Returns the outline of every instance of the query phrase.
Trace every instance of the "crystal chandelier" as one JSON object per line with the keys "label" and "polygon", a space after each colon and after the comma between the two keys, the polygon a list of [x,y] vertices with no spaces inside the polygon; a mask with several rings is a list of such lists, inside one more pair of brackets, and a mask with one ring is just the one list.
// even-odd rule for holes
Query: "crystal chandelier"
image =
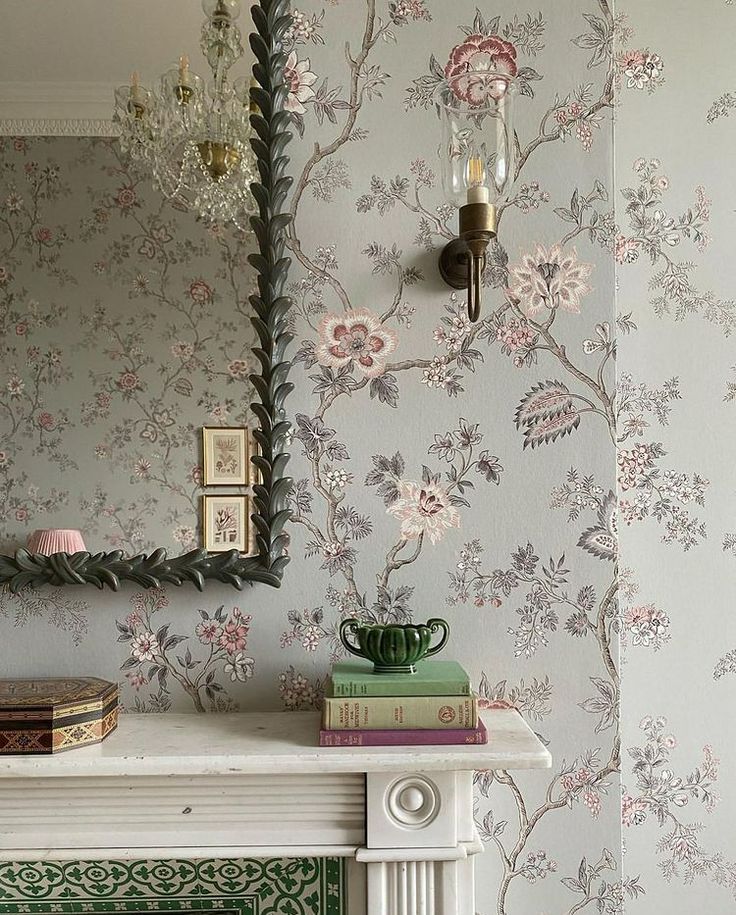
{"label": "crystal chandelier", "polygon": [[235,23],[240,11],[240,0],[203,0],[202,6],[207,17],[203,23],[200,46],[212,72],[212,79],[207,84],[190,69],[187,56],[180,57],[179,64],[162,75],[157,92],[141,85],[137,72],[132,74],[131,84],[116,89],[114,121],[120,126],[120,141],[123,152],[152,171],[154,182],[165,197],[210,221],[231,222],[244,231],[248,225],[248,217],[257,210],[249,187],[257,178],[256,159],[251,147],[249,83],[245,76],[231,82],[228,75],[232,66],[243,54],[241,33]]}

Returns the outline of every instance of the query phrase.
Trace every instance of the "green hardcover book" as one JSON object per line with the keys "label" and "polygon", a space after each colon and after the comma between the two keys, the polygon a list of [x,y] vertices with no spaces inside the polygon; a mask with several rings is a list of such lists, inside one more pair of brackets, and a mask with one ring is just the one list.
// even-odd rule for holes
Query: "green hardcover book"
{"label": "green hardcover book", "polygon": [[347,698],[377,696],[399,697],[406,696],[470,696],[472,691],[469,676],[460,664],[454,661],[427,659],[417,663],[416,674],[375,674],[371,662],[351,661],[336,663],[332,670],[332,689],[330,695],[336,698]]}

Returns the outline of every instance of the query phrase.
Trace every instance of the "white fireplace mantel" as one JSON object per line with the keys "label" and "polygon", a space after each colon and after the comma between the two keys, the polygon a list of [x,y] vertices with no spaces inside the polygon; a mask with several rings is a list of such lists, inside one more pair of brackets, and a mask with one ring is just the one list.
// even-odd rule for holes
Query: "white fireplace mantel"
{"label": "white fireplace mantel", "polygon": [[187,857],[344,856],[352,860],[349,915],[470,915],[474,914],[473,860],[482,849],[473,821],[472,770],[546,768],[552,757],[514,709],[497,709],[483,713],[490,739],[486,746],[435,747],[323,748],[316,746],[318,719],[314,713],[199,715],[123,715],[118,730],[102,744],[51,757],[0,757],[0,861]]}

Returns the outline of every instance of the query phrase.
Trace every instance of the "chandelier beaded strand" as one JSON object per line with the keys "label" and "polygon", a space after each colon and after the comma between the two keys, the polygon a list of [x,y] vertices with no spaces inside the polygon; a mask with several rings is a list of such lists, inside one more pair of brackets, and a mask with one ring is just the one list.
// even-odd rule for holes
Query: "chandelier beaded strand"
{"label": "chandelier beaded strand", "polygon": [[200,46],[212,72],[212,78],[207,84],[191,70],[187,56],[183,54],[177,66],[162,74],[157,91],[146,89],[135,72],[131,75],[131,84],[116,89],[113,121],[120,126],[120,145],[131,160],[151,170],[155,185],[166,198],[211,222],[232,223],[243,231],[248,231],[250,217],[257,209],[249,187],[257,178],[256,160],[251,145],[249,80],[243,76],[230,82],[229,71],[243,55],[242,35],[235,22],[240,12],[240,0],[202,0],[206,18],[202,27]]}

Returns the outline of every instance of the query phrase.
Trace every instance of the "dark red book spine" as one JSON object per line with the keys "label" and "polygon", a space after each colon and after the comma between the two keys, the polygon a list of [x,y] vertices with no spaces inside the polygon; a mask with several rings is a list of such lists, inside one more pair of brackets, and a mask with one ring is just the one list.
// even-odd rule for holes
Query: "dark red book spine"
{"label": "dark red book spine", "polygon": [[481,720],[476,729],[386,729],[334,730],[320,729],[319,745],[325,747],[442,745],[482,745],[488,742],[487,730]]}

